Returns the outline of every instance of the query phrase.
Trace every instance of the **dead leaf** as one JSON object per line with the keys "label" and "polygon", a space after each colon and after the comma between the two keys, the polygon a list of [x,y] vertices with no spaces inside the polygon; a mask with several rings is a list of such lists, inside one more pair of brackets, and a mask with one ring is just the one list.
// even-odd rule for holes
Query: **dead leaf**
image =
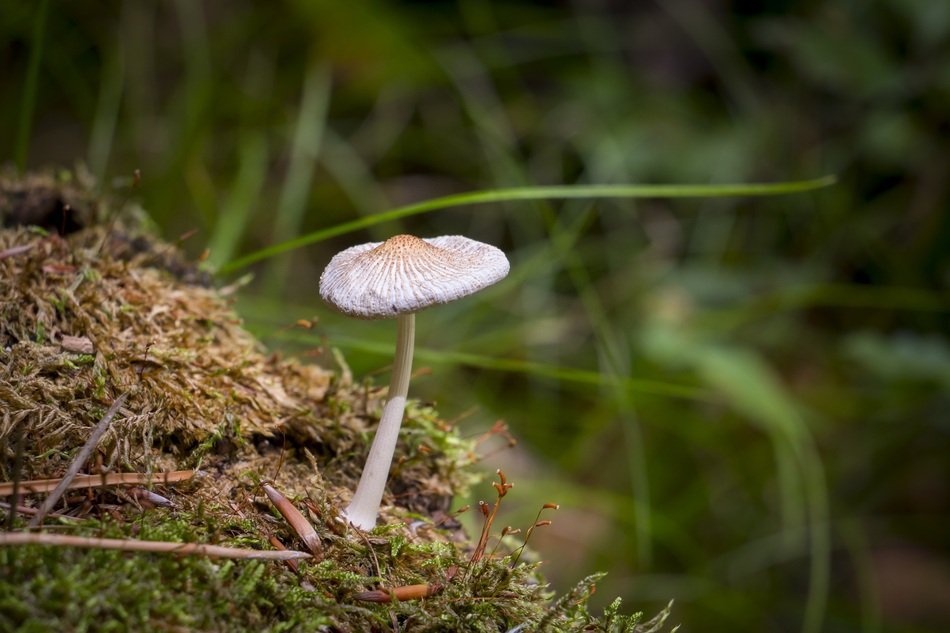
{"label": "dead leaf", "polygon": [[63,350],[73,353],[84,354],[88,354],[90,355],[95,353],[95,347],[91,340],[85,337],[79,337],[64,335],[60,344]]}

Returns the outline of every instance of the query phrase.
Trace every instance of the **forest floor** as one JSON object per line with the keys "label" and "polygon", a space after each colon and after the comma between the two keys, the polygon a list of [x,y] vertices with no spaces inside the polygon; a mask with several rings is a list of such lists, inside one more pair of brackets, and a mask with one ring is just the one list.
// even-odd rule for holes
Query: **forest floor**
{"label": "forest floor", "polygon": [[[7,532],[35,542],[0,548],[0,630],[305,630],[358,631],[659,630],[669,611],[648,622],[618,614],[619,600],[599,618],[585,608],[598,574],[588,577],[556,602],[534,564],[519,561],[519,541],[492,525],[493,511],[507,491],[502,474],[495,503],[482,507],[486,529],[475,543],[466,535],[451,510],[452,498],[476,481],[469,467],[476,458],[476,442],[464,439],[430,407],[414,402],[408,406],[379,527],[367,534],[346,526],[338,517],[355,486],[386,392],[372,383],[354,380],[339,353],[334,371],[270,353],[245,330],[229,302],[239,287],[214,288],[211,275],[150,233],[145,214],[133,204],[101,197],[79,173],[16,175],[0,173],[0,452],[0,493],[10,501],[1,507]],[[131,553],[140,541],[191,543],[261,551],[285,548],[310,555],[297,561],[233,560],[192,554]],[[38,516],[45,493],[62,480],[97,426],[106,428],[71,487],[41,521],[41,532],[27,532],[27,523]],[[316,533],[302,536],[268,498],[267,487],[284,495]],[[61,536],[121,539],[120,549],[57,547],[48,544]],[[113,419],[102,422],[118,400]]]}

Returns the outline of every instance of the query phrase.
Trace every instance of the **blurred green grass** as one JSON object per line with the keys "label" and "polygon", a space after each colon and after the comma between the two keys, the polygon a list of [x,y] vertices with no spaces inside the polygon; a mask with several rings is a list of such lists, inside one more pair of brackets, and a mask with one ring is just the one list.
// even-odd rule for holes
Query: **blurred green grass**
{"label": "blurred green grass", "polygon": [[[950,501],[950,346],[947,341],[950,226],[948,218],[950,3],[879,0],[869,3],[514,3],[148,2],[49,3],[33,94],[29,80],[41,3],[9,2],[0,15],[2,63],[0,116],[0,157],[22,157],[28,166],[85,161],[106,187],[122,187],[135,168],[144,174],[138,196],[167,238],[200,230],[183,245],[220,267],[288,238],[311,244],[252,265],[256,276],[238,305],[255,331],[275,346],[332,364],[326,345],[340,345],[357,375],[386,369],[393,328],[332,315],[317,299],[316,281],[325,262],[341,247],[403,231],[424,235],[462,233],[503,247],[514,263],[511,278],[481,295],[421,315],[417,366],[431,366],[410,388],[451,418],[478,406],[458,424],[473,435],[504,418],[520,441],[518,448],[485,458],[486,471],[501,467],[517,482],[505,522],[525,528],[542,502],[561,502],[554,524],[532,538],[559,590],[597,568],[610,571],[597,593],[649,611],[676,597],[676,618],[689,629],[918,631],[948,625]],[[800,180],[838,173],[842,183],[820,192],[773,198],[511,200],[441,213],[371,217],[384,211],[463,192],[492,192],[512,187],[630,183],[707,184]],[[288,328],[295,320],[315,318],[310,332]]]}

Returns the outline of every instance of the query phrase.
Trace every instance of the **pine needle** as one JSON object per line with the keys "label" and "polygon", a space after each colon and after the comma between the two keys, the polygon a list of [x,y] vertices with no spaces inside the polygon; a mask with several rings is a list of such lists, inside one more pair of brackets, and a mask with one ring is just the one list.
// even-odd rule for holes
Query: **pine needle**
{"label": "pine needle", "polygon": [[[66,489],[80,489],[121,485],[164,484],[168,484],[191,479],[195,474],[195,470],[183,470],[160,473],[112,473],[100,475],[76,475],[68,485]],[[20,494],[35,493],[43,493],[52,491],[62,482],[63,478],[37,480],[19,481]],[[0,496],[7,496],[12,494],[13,482],[0,482]]]}
{"label": "pine needle", "polygon": [[182,554],[234,559],[289,560],[311,558],[310,554],[304,552],[289,550],[254,550],[202,544],[155,541],[145,541],[130,539],[116,539],[74,536],[42,533],[0,533],[0,546],[31,545],[45,545],[63,547],[73,547],[93,549],[108,549],[128,551]]}

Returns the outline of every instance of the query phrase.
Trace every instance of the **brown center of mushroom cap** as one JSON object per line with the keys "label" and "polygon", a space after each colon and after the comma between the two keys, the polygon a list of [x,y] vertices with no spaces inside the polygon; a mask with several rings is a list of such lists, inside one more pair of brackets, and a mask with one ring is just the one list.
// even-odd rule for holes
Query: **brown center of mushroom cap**
{"label": "brown center of mushroom cap", "polygon": [[420,238],[409,234],[401,234],[392,237],[386,240],[370,251],[388,257],[399,257],[417,253],[417,252],[436,248]]}
{"label": "brown center of mushroom cap", "polygon": [[422,239],[411,235],[397,235],[381,243],[370,243],[349,248],[334,257],[321,276],[320,293],[326,301],[344,313],[363,318],[390,318],[405,313],[417,311],[434,304],[445,303],[477,291],[502,279],[509,270],[507,258],[495,247],[460,236],[446,236]]}

